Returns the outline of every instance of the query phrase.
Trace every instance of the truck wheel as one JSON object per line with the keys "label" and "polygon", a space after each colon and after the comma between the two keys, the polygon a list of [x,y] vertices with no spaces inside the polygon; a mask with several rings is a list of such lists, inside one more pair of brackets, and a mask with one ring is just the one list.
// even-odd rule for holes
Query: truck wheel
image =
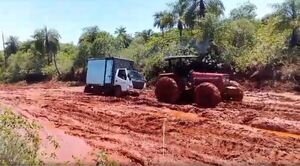
{"label": "truck wheel", "polygon": [[122,90],[120,86],[116,86],[115,88],[114,86],[114,96],[117,97],[121,97],[123,95]]}
{"label": "truck wheel", "polygon": [[84,89],[84,93],[92,93],[92,92],[93,88],[92,90],[91,85],[86,85]]}
{"label": "truck wheel", "polygon": [[181,92],[180,88],[176,82],[173,78],[165,77],[163,77],[159,79],[156,84],[155,94],[158,101],[162,102],[171,103],[175,103],[179,100],[181,93]]}
{"label": "truck wheel", "polygon": [[206,82],[204,82],[197,86],[194,92],[195,103],[200,107],[207,108],[213,108],[217,106],[221,101],[221,95],[219,90],[214,84]]}

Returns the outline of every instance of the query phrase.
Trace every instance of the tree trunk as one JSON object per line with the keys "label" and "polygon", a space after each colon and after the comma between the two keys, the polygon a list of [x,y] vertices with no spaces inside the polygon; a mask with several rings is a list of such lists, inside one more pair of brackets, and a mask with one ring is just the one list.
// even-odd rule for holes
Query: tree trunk
{"label": "tree trunk", "polygon": [[58,68],[56,61],[56,56],[57,55],[53,54],[53,60],[55,67],[56,70],[59,77],[60,77],[61,74]]}
{"label": "tree trunk", "polygon": [[200,7],[199,14],[200,18],[204,18],[205,16],[206,8],[204,0],[200,0],[199,9]]}
{"label": "tree trunk", "polygon": [[7,63],[8,59],[8,58],[5,54],[4,52],[4,68],[6,69],[8,65]]}
{"label": "tree trunk", "polygon": [[180,42],[182,39],[182,31],[184,30],[180,29],[179,28]]}
{"label": "tree trunk", "polygon": [[162,33],[163,38],[164,36],[164,29],[161,29]]}
{"label": "tree trunk", "polygon": [[[50,59],[52,59],[50,53],[47,57],[49,58],[47,58],[48,60],[48,65],[50,65],[52,60]],[[54,59],[55,59],[55,58],[54,57]]]}
{"label": "tree trunk", "polygon": [[5,49],[6,51],[5,45],[4,36],[2,31],[2,39],[3,49],[4,63],[5,70],[7,67],[7,59],[6,53]]}

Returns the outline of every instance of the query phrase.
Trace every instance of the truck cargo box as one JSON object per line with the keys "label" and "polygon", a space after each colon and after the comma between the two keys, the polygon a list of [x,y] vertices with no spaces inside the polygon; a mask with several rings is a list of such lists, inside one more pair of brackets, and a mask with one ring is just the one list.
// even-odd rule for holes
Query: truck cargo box
{"label": "truck cargo box", "polygon": [[133,70],[134,68],[134,62],[130,60],[118,58],[111,57],[109,58],[97,58],[89,59],[88,63],[87,78],[86,83],[90,85],[99,85],[101,86],[113,84],[114,77],[117,69],[120,68],[125,68],[129,70]]}

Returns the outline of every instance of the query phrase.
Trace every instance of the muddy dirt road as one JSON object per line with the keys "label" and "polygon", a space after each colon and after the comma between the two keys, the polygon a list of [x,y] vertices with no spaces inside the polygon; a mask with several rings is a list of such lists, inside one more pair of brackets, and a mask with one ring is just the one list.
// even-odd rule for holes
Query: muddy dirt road
{"label": "muddy dirt road", "polygon": [[139,97],[128,97],[120,99],[109,97],[86,95],[82,92],[84,87],[69,87],[59,84],[37,84],[28,86],[6,85],[0,85],[0,103],[8,105],[41,120],[50,121],[57,128],[64,130],[68,134],[82,138],[94,149],[105,151],[111,159],[125,165],[155,165],[159,164],[172,165],[193,165],[197,164],[208,165],[212,164],[231,165],[264,164],[300,164],[300,96],[295,94],[287,93],[246,92],[244,103],[221,103],[216,109],[200,109],[191,105],[170,105],[157,102],[151,90],[146,91]]}

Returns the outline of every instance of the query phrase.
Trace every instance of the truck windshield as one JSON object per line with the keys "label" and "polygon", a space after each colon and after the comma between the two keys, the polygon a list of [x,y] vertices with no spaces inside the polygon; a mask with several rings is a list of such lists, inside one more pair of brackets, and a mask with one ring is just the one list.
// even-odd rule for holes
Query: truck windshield
{"label": "truck windshield", "polygon": [[129,70],[129,75],[131,79],[135,80],[139,80],[144,81],[144,77],[139,73],[138,72],[133,70]]}

